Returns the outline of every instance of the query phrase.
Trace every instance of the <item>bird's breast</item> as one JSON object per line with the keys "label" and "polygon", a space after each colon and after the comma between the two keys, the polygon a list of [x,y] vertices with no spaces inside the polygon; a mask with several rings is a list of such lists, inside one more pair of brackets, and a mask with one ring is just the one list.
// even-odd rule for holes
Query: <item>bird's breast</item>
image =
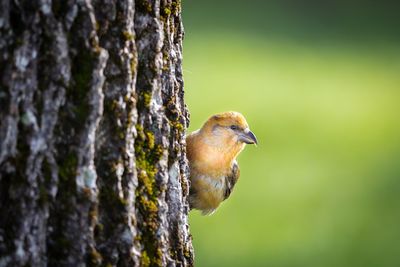
{"label": "bird's breast", "polygon": [[225,187],[225,177],[217,177],[217,178],[204,175],[200,178],[200,179],[202,183],[203,183],[205,187],[209,187],[210,190],[213,190],[217,192],[219,191],[223,191]]}
{"label": "bird's breast", "polygon": [[219,177],[215,177],[204,175],[191,175],[191,187],[195,193],[191,195],[191,205],[195,208],[201,210],[205,213],[210,213],[218,207],[220,203],[224,200],[225,184],[225,177],[221,176]]}

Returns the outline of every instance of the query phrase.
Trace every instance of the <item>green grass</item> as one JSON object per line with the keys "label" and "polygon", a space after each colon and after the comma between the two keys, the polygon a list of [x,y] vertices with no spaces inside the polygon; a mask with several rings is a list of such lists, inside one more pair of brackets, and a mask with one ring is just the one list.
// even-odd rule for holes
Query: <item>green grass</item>
{"label": "green grass", "polygon": [[400,54],[397,47],[384,44],[367,46],[298,44],[281,39],[264,39],[251,35],[204,34],[187,36],[184,49],[184,67],[186,99],[191,115],[190,131],[197,129],[210,114],[233,109],[243,113],[259,140],[259,147],[248,146],[239,158],[241,177],[231,197],[211,216],[203,217],[197,212],[191,212],[190,221],[196,255],[195,266],[218,266],[335,267],[374,266],[379,267],[400,266],[400,202],[398,197],[400,193]]}

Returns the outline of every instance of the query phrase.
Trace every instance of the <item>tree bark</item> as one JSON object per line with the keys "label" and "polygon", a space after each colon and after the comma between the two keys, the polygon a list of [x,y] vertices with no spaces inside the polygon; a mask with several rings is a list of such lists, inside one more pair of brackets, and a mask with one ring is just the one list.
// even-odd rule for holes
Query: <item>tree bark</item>
{"label": "tree bark", "polygon": [[188,224],[188,168],[185,152],[185,132],[189,121],[184,99],[182,72],[182,32],[180,0],[1,0],[0,5],[0,250],[0,266],[193,266],[193,252]]}

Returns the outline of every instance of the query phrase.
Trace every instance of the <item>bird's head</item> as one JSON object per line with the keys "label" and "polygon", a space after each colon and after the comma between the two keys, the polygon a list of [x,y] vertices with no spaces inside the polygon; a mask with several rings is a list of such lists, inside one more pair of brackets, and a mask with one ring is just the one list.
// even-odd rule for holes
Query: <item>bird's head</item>
{"label": "bird's head", "polygon": [[257,139],[255,135],[250,130],[248,124],[245,119],[243,115],[237,112],[226,112],[214,115],[209,118],[200,131],[206,131],[211,135],[214,142],[219,142],[219,144],[225,147],[236,146],[243,147],[244,144],[257,144]]}

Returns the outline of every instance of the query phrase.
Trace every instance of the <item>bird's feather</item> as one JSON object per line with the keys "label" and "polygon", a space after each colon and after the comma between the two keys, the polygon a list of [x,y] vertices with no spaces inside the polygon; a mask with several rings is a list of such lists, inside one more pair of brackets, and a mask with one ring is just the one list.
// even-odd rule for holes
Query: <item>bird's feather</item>
{"label": "bird's feather", "polygon": [[231,173],[227,176],[225,178],[225,183],[224,200],[226,200],[230,195],[240,175],[240,170],[238,165],[236,161],[234,161],[232,166]]}

